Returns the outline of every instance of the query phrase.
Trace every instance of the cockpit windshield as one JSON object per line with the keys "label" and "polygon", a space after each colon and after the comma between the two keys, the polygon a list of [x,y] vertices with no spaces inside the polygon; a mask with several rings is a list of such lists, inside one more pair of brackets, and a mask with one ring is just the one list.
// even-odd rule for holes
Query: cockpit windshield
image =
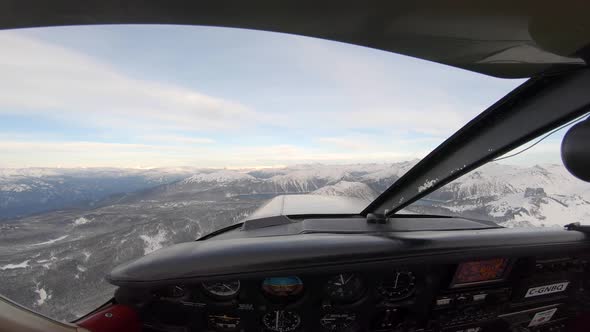
{"label": "cockpit windshield", "polygon": [[[270,199],[279,195],[301,194],[349,197],[368,204],[439,144],[490,105],[524,81],[496,78],[372,49],[323,40],[269,32],[191,26],[123,25],[42,28],[0,31],[0,219],[0,293],[28,307],[61,320],[71,320],[98,306],[113,293],[102,277],[111,267],[169,245],[190,240],[240,221]],[[534,216],[529,225],[541,225],[550,214],[561,213],[566,205],[588,217],[588,187],[580,189],[569,182],[558,167],[537,165],[556,162],[541,153],[538,158],[511,159],[485,167],[408,208],[413,212],[483,217],[529,227],[523,220]],[[528,204],[530,209],[515,211],[515,202]]]}

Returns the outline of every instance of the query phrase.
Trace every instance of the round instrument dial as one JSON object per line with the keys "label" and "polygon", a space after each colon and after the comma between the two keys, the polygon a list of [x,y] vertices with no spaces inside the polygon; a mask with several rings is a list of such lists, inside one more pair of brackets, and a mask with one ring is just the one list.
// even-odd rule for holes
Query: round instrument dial
{"label": "round instrument dial", "polygon": [[325,291],[329,298],[337,302],[344,303],[351,303],[361,298],[364,294],[365,290],[365,286],[361,278],[355,274],[341,274],[330,277],[328,280],[325,287]]}
{"label": "round instrument dial", "polygon": [[413,273],[408,271],[402,270],[395,270],[393,275],[388,277],[379,285],[377,289],[380,295],[385,299],[390,301],[394,301],[403,299],[413,294],[415,287],[415,277]]}
{"label": "round instrument dial", "polygon": [[240,327],[240,317],[236,315],[232,314],[209,314],[207,317],[208,324],[210,328],[216,331],[230,332],[234,331],[238,331]]}
{"label": "round instrument dial", "polygon": [[352,313],[328,313],[323,315],[320,319],[320,324],[324,330],[329,331],[354,331],[356,327],[357,319],[356,314]]}
{"label": "round instrument dial", "polygon": [[262,286],[264,293],[273,297],[278,298],[287,298],[295,296],[301,294],[303,290],[303,282],[298,277],[294,276],[290,276],[288,277],[277,277],[267,278],[263,281]]}
{"label": "round instrument dial", "polygon": [[294,312],[290,311],[281,310],[277,310],[266,313],[262,319],[265,329],[275,332],[287,332],[294,331],[300,326],[301,320],[298,314]]}
{"label": "round instrument dial", "polygon": [[237,295],[240,289],[240,281],[237,280],[233,281],[221,281],[205,282],[201,285],[206,293],[211,296],[221,300],[225,300],[233,298]]}

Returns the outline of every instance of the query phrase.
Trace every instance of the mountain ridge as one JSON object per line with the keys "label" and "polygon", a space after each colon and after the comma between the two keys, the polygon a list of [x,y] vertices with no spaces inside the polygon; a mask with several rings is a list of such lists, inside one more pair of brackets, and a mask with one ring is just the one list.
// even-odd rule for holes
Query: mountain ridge
{"label": "mountain ridge", "polygon": [[[356,197],[371,201],[419,161],[378,164],[357,164],[339,165],[307,164],[265,169],[225,169],[181,168],[141,170],[108,168],[72,169],[0,169],[0,218],[15,217],[6,206],[12,204],[18,206],[18,197],[33,191],[33,199],[25,199],[21,206],[34,203],[59,209],[69,208],[86,209],[108,205],[153,200],[216,200],[239,196],[257,196],[270,199],[273,195],[305,193]],[[541,225],[547,218],[544,213],[554,215],[571,204],[584,209],[581,215],[571,217],[578,221],[588,216],[586,206],[590,200],[590,186],[572,177],[563,166],[551,164],[527,167],[490,163],[454,181],[426,197],[425,204],[416,204],[416,212],[436,211],[440,213],[455,214],[465,213],[491,219],[500,223],[512,220],[522,222],[526,218],[532,218],[531,225]],[[65,199],[61,204],[50,205],[52,196],[65,197],[78,193],[83,199],[77,201]],[[43,210],[34,209],[22,215],[43,213]],[[96,188],[100,193],[88,193]],[[68,188],[68,181],[76,183]]]}

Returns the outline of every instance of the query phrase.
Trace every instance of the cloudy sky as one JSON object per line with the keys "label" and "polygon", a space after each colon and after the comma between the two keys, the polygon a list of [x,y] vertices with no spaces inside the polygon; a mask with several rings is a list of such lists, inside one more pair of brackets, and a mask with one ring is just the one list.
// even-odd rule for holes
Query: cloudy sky
{"label": "cloudy sky", "polygon": [[273,33],[221,28],[165,26],[93,26],[0,31],[0,167],[57,166],[65,167],[86,166],[154,167],[187,165],[203,167],[246,167],[284,165],[313,162],[332,163],[380,162],[405,160],[422,157],[476,115],[522,82],[518,80],[502,80],[385,52],[323,40]]}

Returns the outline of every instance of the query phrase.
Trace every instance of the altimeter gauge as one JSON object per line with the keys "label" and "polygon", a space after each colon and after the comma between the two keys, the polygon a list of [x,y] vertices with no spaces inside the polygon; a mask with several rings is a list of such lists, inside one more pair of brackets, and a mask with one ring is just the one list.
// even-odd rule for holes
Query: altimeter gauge
{"label": "altimeter gauge", "polygon": [[327,295],[331,300],[341,303],[351,303],[361,298],[365,292],[365,286],[363,281],[357,274],[349,273],[339,274],[331,277],[326,281],[325,291]]}
{"label": "altimeter gauge", "polygon": [[235,280],[233,281],[218,281],[206,282],[202,283],[202,287],[206,294],[214,298],[221,300],[228,300],[236,297],[240,290],[240,280]]}
{"label": "altimeter gauge", "polygon": [[413,273],[405,270],[395,270],[393,274],[386,277],[378,287],[377,290],[380,295],[385,299],[389,301],[395,301],[403,299],[408,297],[414,293],[415,287],[415,277]]}

